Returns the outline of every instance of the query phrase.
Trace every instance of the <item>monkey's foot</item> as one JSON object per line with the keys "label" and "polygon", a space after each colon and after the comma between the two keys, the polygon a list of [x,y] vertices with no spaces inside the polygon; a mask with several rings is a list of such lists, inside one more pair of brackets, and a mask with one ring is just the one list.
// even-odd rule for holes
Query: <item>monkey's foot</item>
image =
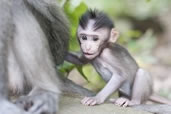
{"label": "monkey's foot", "polygon": [[137,100],[132,100],[129,102],[129,106],[133,106],[141,104],[141,102]]}
{"label": "monkey's foot", "polygon": [[17,105],[22,108],[26,111],[31,113],[34,114],[56,114],[58,106],[57,104],[58,102],[58,98],[56,94],[54,94],[46,92],[47,93],[42,93],[30,96],[24,96],[19,98],[16,102]]}
{"label": "monkey's foot", "polygon": [[104,101],[99,98],[95,96],[96,97],[86,97],[82,100],[81,101],[82,104],[88,106],[93,106],[98,104],[102,104]]}
{"label": "monkey's foot", "polygon": [[127,107],[129,105],[130,101],[130,100],[124,97],[119,97],[121,98],[114,99],[110,99],[111,102],[118,106],[125,107]]}

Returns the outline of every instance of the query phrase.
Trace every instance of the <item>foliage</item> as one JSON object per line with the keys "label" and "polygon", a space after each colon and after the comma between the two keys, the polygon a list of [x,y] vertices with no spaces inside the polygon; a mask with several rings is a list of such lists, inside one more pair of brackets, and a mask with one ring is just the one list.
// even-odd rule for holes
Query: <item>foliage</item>
{"label": "foliage", "polygon": [[80,48],[79,47],[78,43],[76,39],[76,30],[78,25],[79,19],[79,18],[81,15],[82,14],[87,10],[87,6],[86,4],[82,2],[77,6],[75,8],[71,7],[71,2],[69,1],[67,1],[64,6],[64,9],[67,15],[69,20],[70,20],[71,26],[71,31],[70,46],[70,50],[75,51],[79,51]]}

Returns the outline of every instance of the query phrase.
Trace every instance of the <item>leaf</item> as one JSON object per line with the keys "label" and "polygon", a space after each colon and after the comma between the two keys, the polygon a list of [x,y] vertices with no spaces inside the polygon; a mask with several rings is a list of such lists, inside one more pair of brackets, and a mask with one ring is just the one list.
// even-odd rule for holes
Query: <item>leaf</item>
{"label": "leaf", "polygon": [[146,2],[150,2],[152,0],[146,0]]}
{"label": "leaf", "polygon": [[83,66],[82,70],[85,76],[86,76],[90,83],[91,83],[97,86],[97,88],[101,88],[104,87],[105,83],[105,82],[101,77],[100,75],[99,77],[99,75],[96,71],[92,65],[88,64],[88,65]]}
{"label": "leaf", "polygon": [[67,1],[65,4],[64,8],[65,12],[67,15],[70,22],[71,27],[70,30],[71,28],[71,33],[70,35],[71,37],[69,42],[70,46],[69,44],[69,49],[73,51],[79,51],[80,49],[80,47],[77,40],[76,31],[77,29],[80,16],[86,11],[88,7],[87,6],[84,2],[81,2],[77,7],[76,6],[74,10],[71,4],[71,1]]}
{"label": "leaf", "polygon": [[83,77],[87,82],[89,82],[88,78],[86,76],[83,71],[83,66],[80,66],[76,65],[76,67],[78,71]]}

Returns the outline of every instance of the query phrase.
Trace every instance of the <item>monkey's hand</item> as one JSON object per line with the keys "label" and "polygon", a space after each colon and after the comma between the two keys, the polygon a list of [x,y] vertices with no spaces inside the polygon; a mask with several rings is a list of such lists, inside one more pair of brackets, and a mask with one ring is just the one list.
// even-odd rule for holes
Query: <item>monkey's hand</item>
{"label": "monkey's hand", "polygon": [[45,93],[40,93],[29,96],[24,96],[19,98],[16,102],[17,105],[22,108],[26,111],[32,114],[56,114],[58,106],[57,104],[58,102],[58,98],[56,94],[55,93],[47,92],[43,92]]}
{"label": "monkey's hand", "polygon": [[88,106],[92,106],[104,103],[104,99],[103,101],[100,97],[95,96],[93,97],[86,97],[82,100],[81,101],[82,104]]}

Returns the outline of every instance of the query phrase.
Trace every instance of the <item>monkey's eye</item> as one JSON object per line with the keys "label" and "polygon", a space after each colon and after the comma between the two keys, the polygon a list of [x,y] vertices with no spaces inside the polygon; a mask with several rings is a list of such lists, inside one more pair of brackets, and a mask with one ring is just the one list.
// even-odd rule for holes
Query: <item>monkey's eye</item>
{"label": "monkey's eye", "polygon": [[84,35],[82,36],[81,37],[82,40],[87,40],[87,36]]}
{"label": "monkey's eye", "polygon": [[100,39],[96,37],[95,38],[94,36],[93,41],[98,41]]}

